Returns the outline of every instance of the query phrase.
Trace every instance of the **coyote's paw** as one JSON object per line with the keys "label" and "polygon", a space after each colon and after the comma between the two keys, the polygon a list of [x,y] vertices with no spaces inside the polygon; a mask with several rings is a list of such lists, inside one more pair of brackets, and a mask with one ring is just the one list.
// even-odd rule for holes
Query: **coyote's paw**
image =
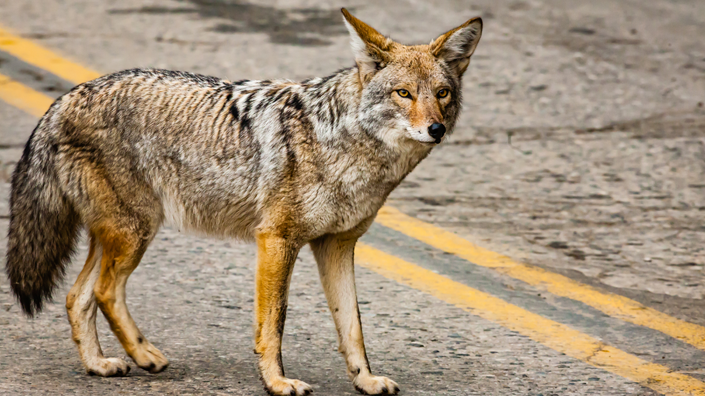
{"label": "coyote's paw", "polygon": [[103,358],[101,359],[97,359],[86,365],[86,370],[89,375],[94,375],[106,377],[119,376],[125,376],[130,372],[130,367],[124,360],[117,358]]}
{"label": "coyote's paw", "polygon": [[131,355],[132,358],[139,367],[154,374],[162,371],[168,367],[169,363],[168,359],[155,347],[151,343],[144,341],[140,348],[136,349]]}
{"label": "coyote's paw", "polygon": [[307,384],[301,381],[293,379],[289,379],[281,377],[265,383],[265,389],[270,395],[283,396],[299,396],[310,395],[314,390]]}
{"label": "coyote's paw", "polygon": [[380,376],[364,375],[360,374],[353,380],[353,384],[359,392],[365,395],[373,395],[396,394],[400,391],[398,384],[394,381],[388,378]]}

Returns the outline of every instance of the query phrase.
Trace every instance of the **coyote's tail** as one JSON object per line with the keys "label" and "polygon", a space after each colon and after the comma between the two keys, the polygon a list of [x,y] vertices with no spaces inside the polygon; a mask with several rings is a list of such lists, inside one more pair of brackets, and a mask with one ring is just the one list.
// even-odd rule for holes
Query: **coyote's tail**
{"label": "coyote's tail", "polygon": [[53,290],[63,277],[65,268],[75,247],[80,225],[80,217],[61,189],[55,166],[57,154],[55,145],[46,143],[52,133],[48,114],[38,124],[28,142],[12,176],[12,188],[10,202],[10,216],[6,268],[12,291],[19,301],[24,312],[31,317],[41,311],[44,301],[51,299]]}

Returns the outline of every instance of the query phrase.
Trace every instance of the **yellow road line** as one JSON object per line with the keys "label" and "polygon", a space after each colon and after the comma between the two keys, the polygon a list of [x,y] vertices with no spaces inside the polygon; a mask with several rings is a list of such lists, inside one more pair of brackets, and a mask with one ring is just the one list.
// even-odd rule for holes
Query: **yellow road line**
{"label": "yellow road line", "polygon": [[0,75],[0,99],[28,113],[37,117],[41,117],[53,103],[54,99],[32,89],[1,74]]}
{"label": "yellow road line", "polygon": [[645,361],[562,324],[545,318],[508,303],[500,299],[444,277],[433,272],[363,244],[358,244],[355,254],[357,263],[383,276],[431,295],[445,302],[452,304],[487,320],[494,322],[528,337],[548,347],[597,367],[629,379],[666,395],[705,395],[705,383],[683,374],[671,372],[667,367]]}
{"label": "yellow road line", "polygon": [[48,71],[64,79],[77,84],[97,78],[100,74],[71,61],[67,60],[51,51],[36,44],[11,33],[6,29],[0,27],[0,50],[8,53],[20,59],[25,62]]}
{"label": "yellow road line", "polygon": [[379,224],[397,231],[444,251],[452,253],[477,265],[490,268],[559,296],[582,302],[609,315],[631,323],[653,329],[690,344],[705,351],[705,328],[670,316],[625,297],[610,293],[605,293],[564,276],[514,261],[510,258],[478,246],[452,233],[404,214],[396,209],[386,206],[380,210],[376,220]]}

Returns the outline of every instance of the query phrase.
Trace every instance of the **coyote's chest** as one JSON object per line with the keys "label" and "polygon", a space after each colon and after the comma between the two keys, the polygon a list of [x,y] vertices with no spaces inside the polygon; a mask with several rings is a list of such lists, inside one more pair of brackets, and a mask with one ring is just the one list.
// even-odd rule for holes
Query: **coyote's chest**
{"label": "coyote's chest", "polygon": [[347,231],[376,214],[392,191],[425,155],[417,153],[387,158],[371,158],[361,153],[348,153],[340,155],[334,163],[328,164],[324,177],[320,177],[317,182],[300,189],[300,200],[304,209],[301,218],[303,225],[315,235],[320,235]]}

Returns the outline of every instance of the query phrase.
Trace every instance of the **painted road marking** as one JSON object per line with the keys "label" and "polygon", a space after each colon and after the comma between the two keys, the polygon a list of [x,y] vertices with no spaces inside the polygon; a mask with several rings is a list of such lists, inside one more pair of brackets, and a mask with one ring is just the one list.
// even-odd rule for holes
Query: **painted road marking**
{"label": "painted road marking", "polygon": [[16,107],[36,117],[41,117],[51,105],[54,99],[32,89],[0,73],[0,99],[15,107]]}
{"label": "painted road marking", "polygon": [[[435,273],[484,292],[526,310],[570,327],[645,360],[667,366],[675,371],[691,375],[685,371],[705,361],[705,351],[656,330],[628,322],[604,313],[579,301],[551,294],[526,283],[509,277],[490,268],[475,265],[460,257],[430,246],[397,231],[375,223],[360,240],[360,242],[409,262],[415,263]],[[703,377],[696,376],[700,381],[705,381]]]}
{"label": "painted road marking", "polygon": [[705,327],[694,324],[675,318],[622,296],[603,292],[559,274],[517,262],[508,257],[478,246],[450,232],[407,215],[389,206],[385,206],[379,212],[375,222],[439,249],[456,255],[477,265],[490,268],[558,296],[569,298],[584,303],[609,315],[631,323],[656,330],[688,343],[705,351]]}
{"label": "painted road marking", "polygon": [[48,71],[64,79],[72,82],[78,84],[100,77],[100,73],[88,69],[74,62],[67,60],[53,52],[38,45],[26,39],[21,38],[0,26],[0,50],[8,53],[20,59],[25,62]]}
{"label": "painted road marking", "polygon": [[530,312],[485,293],[449,279],[436,273],[363,244],[358,244],[355,254],[357,263],[385,277],[426,293],[478,316],[524,335],[550,348],[599,368],[629,379],[658,392],[670,395],[705,395],[705,383],[691,377],[678,373],[673,373],[668,367],[648,362],[562,324]]}
{"label": "painted road marking", "polygon": [[[542,317],[489,295],[377,250],[361,245],[357,253],[363,264],[384,276],[425,292],[477,315],[519,332],[551,348],[664,393],[682,395],[705,395],[705,384],[693,378],[672,372],[666,367],[644,361],[619,349],[614,348],[569,327]],[[449,232],[404,215],[396,209],[384,206],[377,219],[379,223],[440,249],[457,255],[478,265],[491,268],[558,295],[578,300],[624,320],[658,330],[702,348],[705,339],[702,327],[676,319],[621,296],[605,294],[560,275],[512,261],[508,257],[480,248]],[[0,27],[0,49],[24,61],[74,83],[79,83],[97,78],[100,74],[69,61],[29,41],[10,34]],[[52,99],[4,76],[0,77],[0,99],[22,109],[35,116],[41,116],[52,103]],[[655,327],[636,312],[653,311],[648,313],[653,320],[669,323]],[[634,322],[639,319],[645,324]]]}

